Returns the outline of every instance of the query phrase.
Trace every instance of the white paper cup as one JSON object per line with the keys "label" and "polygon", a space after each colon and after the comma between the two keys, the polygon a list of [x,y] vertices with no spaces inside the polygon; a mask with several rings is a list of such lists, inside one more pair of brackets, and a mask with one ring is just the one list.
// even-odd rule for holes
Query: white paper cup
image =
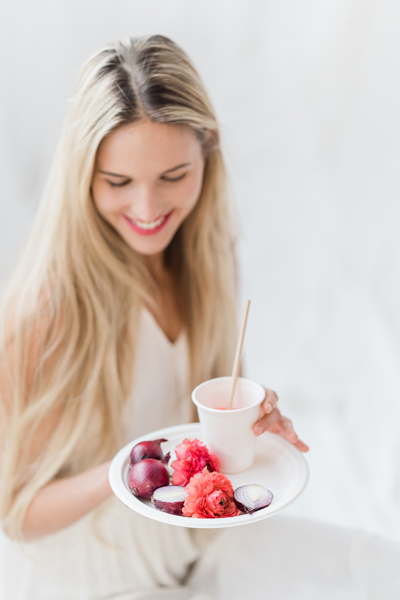
{"label": "white paper cup", "polygon": [[192,393],[192,399],[197,408],[203,434],[204,441],[211,453],[216,455],[220,462],[220,470],[224,473],[237,473],[250,468],[254,461],[256,437],[252,431],[252,427],[259,417],[260,405],[265,396],[265,389],[260,385],[248,379],[238,378],[233,403],[233,410],[219,410],[219,408],[228,407],[232,388],[232,377],[220,377],[205,382],[196,387]]}

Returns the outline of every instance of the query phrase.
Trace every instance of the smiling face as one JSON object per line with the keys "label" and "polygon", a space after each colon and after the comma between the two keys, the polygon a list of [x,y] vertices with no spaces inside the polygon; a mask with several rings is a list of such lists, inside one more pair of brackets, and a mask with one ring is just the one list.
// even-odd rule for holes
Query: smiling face
{"label": "smiling face", "polygon": [[195,206],[200,194],[203,180],[204,162],[201,145],[193,131],[187,126],[162,124],[146,121],[122,126],[105,138],[100,145],[97,155],[92,185],[92,192],[95,205],[101,216],[116,229],[129,246],[139,253],[148,256],[161,255],[171,241],[178,228]]}

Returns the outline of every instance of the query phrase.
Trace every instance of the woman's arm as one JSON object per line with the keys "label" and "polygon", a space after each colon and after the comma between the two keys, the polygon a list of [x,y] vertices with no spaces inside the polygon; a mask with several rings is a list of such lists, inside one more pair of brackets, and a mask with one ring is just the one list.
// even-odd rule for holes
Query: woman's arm
{"label": "woman's arm", "polygon": [[96,508],[106,499],[112,495],[112,491],[108,481],[108,470],[111,462],[107,462],[77,475],[53,481],[42,488],[29,505],[22,527],[22,533],[24,541],[31,541],[58,531],[72,524]]}
{"label": "woman's arm", "polygon": [[[112,495],[112,491],[108,482],[108,470],[111,463],[107,462],[76,475],[53,480],[39,490],[27,509],[22,525],[22,536],[25,541],[30,541],[60,530],[72,524],[100,505],[106,499]],[[12,414],[13,404],[13,383],[15,376],[14,361],[14,345],[10,343],[8,351],[0,365],[0,399],[3,409],[1,413],[4,418],[1,424],[0,439],[0,452],[4,452],[3,443],[7,443],[5,434],[7,430],[7,423]],[[56,427],[60,417],[60,410],[55,408],[47,413],[45,418],[36,426],[34,438],[29,441],[29,455],[33,463],[40,455],[42,450],[47,444]],[[34,332],[29,350],[29,358],[27,372],[27,388],[30,388],[35,370],[40,356],[43,351],[43,339],[47,330],[46,323],[41,323]],[[11,533],[5,528],[5,533],[11,537]]]}

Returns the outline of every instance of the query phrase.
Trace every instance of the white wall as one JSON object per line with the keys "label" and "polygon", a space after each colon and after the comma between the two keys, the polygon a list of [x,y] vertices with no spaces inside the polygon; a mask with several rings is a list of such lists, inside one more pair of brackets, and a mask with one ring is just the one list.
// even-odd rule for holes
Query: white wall
{"label": "white wall", "polygon": [[227,159],[232,176],[242,233],[239,254],[242,277],[242,296],[253,300],[245,346],[246,373],[279,391],[283,411],[293,417],[302,437],[310,444],[311,480],[307,491],[290,512],[344,525],[356,525],[400,538],[400,439],[398,435],[400,386],[399,179],[400,141],[399,4],[391,0],[228,0],[192,2],[181,0],[19,1],[1,5],[3,29],[0,44],[2,58],[1,163],[0,275],[4,278],[15,249],[29,228],[49,165],[72,86],[81,62],[102,43],[128,34],[163,33],[185,47],[205,80],[221,122]]}

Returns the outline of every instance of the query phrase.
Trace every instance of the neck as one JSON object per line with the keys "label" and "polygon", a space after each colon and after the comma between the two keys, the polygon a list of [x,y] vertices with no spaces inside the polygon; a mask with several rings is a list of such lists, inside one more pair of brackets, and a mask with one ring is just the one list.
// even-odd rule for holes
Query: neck
{"label": "neck", "polygon": [[160,254],[146,256],[144,261],[151,274],[157,283],[164,278],[166,273],[166,269],[164,259],[164,253],[158,253]]}

